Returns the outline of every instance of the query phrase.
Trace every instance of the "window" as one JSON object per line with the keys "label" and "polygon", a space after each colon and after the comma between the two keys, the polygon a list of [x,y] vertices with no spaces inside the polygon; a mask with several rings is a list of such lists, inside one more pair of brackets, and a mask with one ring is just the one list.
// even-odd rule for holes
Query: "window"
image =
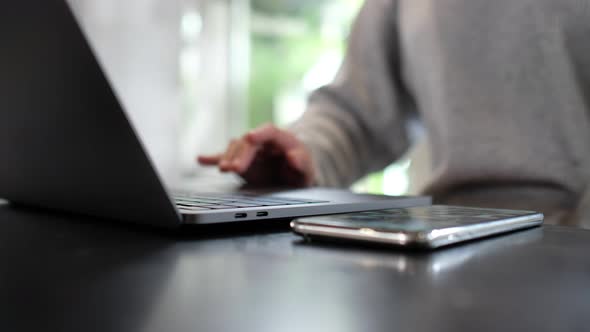
{"label": "window", "polygon": [[[305,109],[307,94],[332,80],[343,58],[346,37],[353,19],[361,4],[361,0],[109,0],[69,0],[136,128],[159,169],[165,173],[180,173],[189,176],[202,172],[193,160],[198,153],[212,153],[223,149],[230,138],[240,135],[246,130],[267,122],[285,125],[297,118]],[[402,162],[382,173],[372,175],[355,186],[356,190],[376,192],[403,193],[407,188],[406,170],[410,162]]]}

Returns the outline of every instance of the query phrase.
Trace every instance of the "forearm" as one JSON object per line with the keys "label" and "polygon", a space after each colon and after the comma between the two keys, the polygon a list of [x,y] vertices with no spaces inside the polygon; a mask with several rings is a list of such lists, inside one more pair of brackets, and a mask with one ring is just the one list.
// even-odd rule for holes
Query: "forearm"
{"label": "forearm", "polygon": [[403,125],[396,129],[394,124],[385,133],[367,124],[366,114],[333,101],[333,97],[320,96],[327,90],[319,90],[314,96],[306,113],[290,128],[295,134],[309,149],[313,160],[316,177],[316,183],[323,186],[346,187],[367,173],[378,170],[388,165],[404,151],[408,144]]}
{"label": "forearm", "polygon": [[368,0],[359,15],[349,37],[348,48],[344,62],[334,82],[316,91],[310,98],[308,108],[303,117],[294,124],[291,129],[311,150],[314,160],[318,184],[330,186],[347,186],[365,174],[384,167],[402,155],[408,147],[408,136],[406,132],[406,121],[411,109],[408,96],[404,94],[399,73],[396,25],[395,21],[396,13],[395,1]]}

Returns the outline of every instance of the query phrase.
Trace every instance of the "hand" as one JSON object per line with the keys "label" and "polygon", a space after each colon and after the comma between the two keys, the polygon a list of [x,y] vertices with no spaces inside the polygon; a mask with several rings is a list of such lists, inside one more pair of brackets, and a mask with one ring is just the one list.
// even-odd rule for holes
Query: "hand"
{"label": "hand", "polygon": [[206,156],[199,156],[198,161],[201,165],[216,166],[223,172],[234,172],[238,174],[247,182],[254,185],[269,186],[285,185],[302,187],[313,185],[314,179],[311,156],[305,145],[298,140],[293,134],[285,130],[280,129],[273,125],[267,124],[249,132],[239,139],[232,140],[224,153]]}

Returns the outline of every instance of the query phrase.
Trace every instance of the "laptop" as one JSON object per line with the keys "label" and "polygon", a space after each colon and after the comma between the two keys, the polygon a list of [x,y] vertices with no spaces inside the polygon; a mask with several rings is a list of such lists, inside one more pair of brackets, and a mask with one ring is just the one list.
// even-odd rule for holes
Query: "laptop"
{"label": "laptop", "polygon": [[212,188],[197,184],[181,191],[173,191],[165,186],[134,130],[71,9],[64,0],[21,0],[10,2],[0,13],[0,38],[2,45],[0,58],[0,197],[19,205],[38,207],[124,221],[171,227],[187,224],[198,224],[296,217],[413,206],[430,204],[429,197],[395,197],[355,194],[342,190],[319,188],[271,191],[211,192]]}

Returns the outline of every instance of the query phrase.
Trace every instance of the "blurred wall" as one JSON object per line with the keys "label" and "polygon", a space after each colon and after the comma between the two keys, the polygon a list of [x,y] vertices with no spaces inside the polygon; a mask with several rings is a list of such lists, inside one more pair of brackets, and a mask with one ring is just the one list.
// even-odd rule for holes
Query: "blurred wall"
{"label": "blurred wall", "polygon": [[68,0],[82,25],[141,138],[160,171],[167,175],[194,175],[200,171],[193,158],[198,154],[217,152],[224,148],[230,137],[240,135],[244,130],[247,107],[245,98],[248,73],[248,49],[249,33],[248,26],[249,0]]}
{"label": "blurred wall", "polygon": [[181,11],[179,2],[172,0],[127,0],[123,1],[111,0],[68,0],[84,29],[136,129],[158,167],[163,171],[169,171],[175,167],[177,156],[178,131],[180,116],[180,88],[178,76],[180,42],[179,25]]}

